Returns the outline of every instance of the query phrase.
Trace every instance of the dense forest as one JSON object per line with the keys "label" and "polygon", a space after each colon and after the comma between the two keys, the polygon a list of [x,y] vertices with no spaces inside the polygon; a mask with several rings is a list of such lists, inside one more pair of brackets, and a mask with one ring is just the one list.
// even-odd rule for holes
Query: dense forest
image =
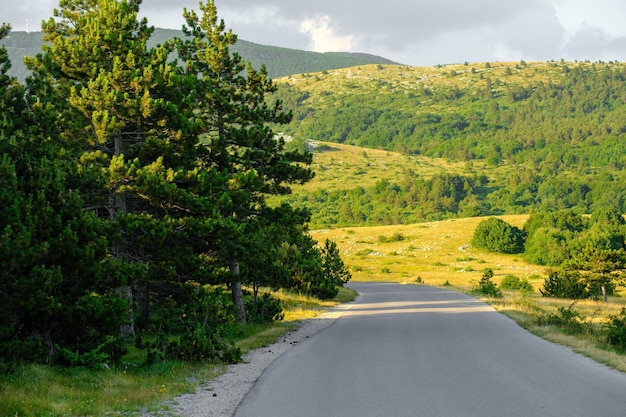
{"label": "dense forest", "polygon": [[[246,62],[250,61],[257,70],[265,64],[269,78],[276,78],[288,75],[322,71],[368,64],[393,64],[393,62],[385,58],[363,53],[333,52],[322,53],[263,45],[239,39],[232,48],[232,52],[238,52]],[[12,65],[8,75],[14,76],[23,82],[30,72],[23,61],[23,57],[34,56],[40,52],[43,41],[43,32],[20,32],[16,31],[9,34],[0,41],[0,45],[7,49]],[[184,37],[184,33],[180,30],[156,28],[147,44],[151,46],[164,43],[169,39],[180,38]]]}
{"label": "dense forest", "polygon": [[[314,226],[377,224],[441,219],[458,216],[516,213],[574,208],[578,213],[589,213],[599,207],[612,207],[626,213],[626,191],[623,169],[626,163],[626,66],[618,63],[558,62],[461,65],[433,68],[412,68],[400,66],[370,66],[280,79],[278,95],[294,113],[294,119],[283,131],[294,137],[348,144],[415,155],[444,158],[451,161],[468,161],[468,174],[461,177],[445,175],[435,179],[424,179],[416,175],[393,179],[373,187],[327,193],[322,190],[294,196],[290,201],[313,202]],[[471,166],[480,160],[492,167],[508,167],[486,178]],[[339,201],[339,208],[316,205],[317,201]]]}
{"label": "dense forest", "polygon": [[[26,61],[32,74],[23,85],[8,73],[10,63],[6,49],[0,48],[0,355],[0,372],[10,371],[22,361],[100,367],[115,363],[131,348],[142,350],[148,363],[172,359],[187,361],[209,360],[236,361],[242,355],[227,336],[250,323],[267,323],[281,317],[281,303],[258,288],[284,289],[325,299],[332,298],[350,276],[333,241],[316,243],[307,232],[308,211],[285,204],[270,207],[265,199],[289,192],[290,186],[311,180],[311,153],[289,151],[271,127],[287,123],[291,116],[276,102],[268,106],[265,99],[276,89],[264,70],[253,70],[231,49],[238,39],[219,18],[213,1],[201,4],[200,13],[186,12],[186,36],[149,46],[153,28],[138,18],[140,2],[108,0],[95,2],[64,1],[56,17],[44,26],[44,50]],[[10,27],[2,25],[0,39],[8,35]]]}

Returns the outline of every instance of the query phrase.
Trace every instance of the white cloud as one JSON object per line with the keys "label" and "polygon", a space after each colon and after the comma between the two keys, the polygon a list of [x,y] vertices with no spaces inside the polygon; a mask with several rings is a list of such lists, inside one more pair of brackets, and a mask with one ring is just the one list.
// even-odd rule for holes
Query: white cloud
{"label": "white cloud", "polygon": [[[566,59],[593,60],[611,58],[626,62],[626,0],[386,0],[383,7],[375,0],[360,0],[357,8],[354,2],[331,0],[300,1],[288,0],[215,0],[219,15],[240,39],[262,44],[309,50],[365,52],[380,55],[400,63],[412,65],[432,65],[466,61],[470,62]],[[60,0],[0,0],[3,21],[10,22],[15,30],[25,30],[25,21],[28,16],[31,31],[39,30],[41,20],[49,18]],[[199,0],[144,0],[141,6],[142,16],[147,16],[150,24],[159,27],[179,29],[182,24],[182,7],[198,10]]]}
{"label": "white cloud", "polygon": [[550,0],[556,12],[557,17],[559,21],[567,31],[570,37],[574,37],[578,31],[586,31],[592,28],[602,31],[609,40],[626,36],[626,27],[623,20],[626,15],[626,2],[613,0]]}
{"label": "white cloud", "polygon": [[325,15],[321,17],[313,19],[307,19],[302,22],[300,26],[300,31],[307,34],[311,37],[311,47],[313,51],[322,52],[334,51],[338,52],[351,51],[353,44],[353,36],[349,35],[341,36],[337,35],[334,27],[332,27],[332,22],[329,16]]}

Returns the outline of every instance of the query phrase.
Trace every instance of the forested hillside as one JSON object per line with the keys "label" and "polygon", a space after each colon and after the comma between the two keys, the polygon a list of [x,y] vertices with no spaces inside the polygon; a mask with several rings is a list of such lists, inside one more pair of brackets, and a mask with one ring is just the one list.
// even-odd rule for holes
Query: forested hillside
{"label": "forested hillside", "polygon": [[[295,138],[334,142],[397,152],[406,156],[419,155],[466,163],[466,172],[460,176],[444,174],[439,178],[422,178],[417,168],[401,178],[389,178],[375,187],[362,187],[356,182],[353,189],[334,191],[325,197],[322,188],[315,198],[311,194],[294,196],[293,200],[313,201],[316,225],[410,222],[460,216],[549,211],[570,208],[586,214],[601,206],[626,211],[626,177],[623,171],[626,161],[626,66],[619,63],[562,62],[521,63],[466,64],[432,68],[374,65],[281,78],[278,96],[296,116],[284,131]],[[341,201],[342,210],[323,208],[326,201]],[[495,168],[487,176],[482,166]]]}
{"label": "forested hillside", "polygon": [[[252,62],[256,69],[265,64],[270,78],[275,78],[293,74],[321,71],[367,64],[392,64],[393,62],[384,58],[372,55],[360,53],[335,52],[321,53],[262,45],[239,39],[232,49],[240,53],[244,60]],[[4,39],[0,40],[0,46],[4,45],[8,51],[12,64],[9,74],[23,81],[29,72],[23,62],[23,56],[33,56],[41,52],[42,38],[42,32],[12,32]],[[182,37],[183,33],[179,30],[163,29],[156,29],[148,44],[153,46],[175,37]]]}

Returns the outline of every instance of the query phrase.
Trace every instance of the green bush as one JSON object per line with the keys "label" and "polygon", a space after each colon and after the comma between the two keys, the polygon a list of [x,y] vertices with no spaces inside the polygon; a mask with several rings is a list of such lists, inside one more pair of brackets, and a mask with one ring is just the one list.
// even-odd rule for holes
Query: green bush
{"label": "green bush", "polygon": [[582,299],[588,297],[587,284],[581,280],[580,274],[576,271],[551,271],[548,276],[544,281],[543,289],[540,289],[540,293],[545,297],[577,299]]}
{"label": "green bush", "polygon": [[525,244],[524,258],[530,262],[540,265],[553,266],[560,266],[565,261],[570,258],[568,243],[571,233],[561,231],[557,229],[544,227],[535,230],[532,235],[528,235]]}
{"label": "green bush", "polygon": [[503,297],[502,291],[498,288],[496,284],[491,281],[494,274],[492,268],[485,268],[483,271],[483,275],[478,285],[472,290],[475,294],[497,298]]}
{"label": "green bush", "polygon": [[284,318],[283,308],[279,300],[273,297],[268,293],[266,293],[254,301],[254,298],[246,300],[245,305],[248,322],[263,324],[281,320]]}
{"label": "green bush", "polygon": [[474,247],[484,249],[493,252],[513,254],[516,253],[522,253],[524,249],[524,233],[518,228],[509,224],[498,218],[490,218],[481,222],[477,227],[471,242]]}
{"label": "green bush", "polygon": [[613,315],[609,316],[610,321],[607,325],[607,339],[608,343],[624,351],[626,347],[626,308],[622,308],[622,309],[619,315]]}
{"label": "green bush", "polygon": [[511,274],[507,274],[502,280],[500,284],[500,289],[515,290],[519,290],[527,292],[532,292],[533,288],[527,278],[520,279],[520,278],[516,276]]}
{"label": "green bush", "polygon": [[227,324],[234,322],[234,307],[228,295],[219,287],[205,286],[195,282],[189,282],[170,288],[170,296],[160,304],[160,310],[154,312],[152,316],[154,321],[136,340],[136,346],[141,349],[146,349],[148,354],[148,362],[153,363],[168,359],[172,359],[195,362],[209,360],[219,360],[229,362],[235,362],[242,356],[239,349],[232,346],[224,336]]}
{"label": "green bush", "polygon": [[584,327],[582,321],[584,319],[577,311],[573,309],[574,303],[573,303],[567,308],[560,306],[557,314],[550,314],[540,318],[540,324],[552,325],[560,327],[568,333],[573,334],[578,334],[582,332]]}

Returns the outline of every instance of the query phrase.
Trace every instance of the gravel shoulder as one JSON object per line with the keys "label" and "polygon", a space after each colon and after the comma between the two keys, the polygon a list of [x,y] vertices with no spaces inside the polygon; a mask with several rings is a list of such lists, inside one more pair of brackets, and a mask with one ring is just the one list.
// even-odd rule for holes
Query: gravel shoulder
{"label": "gravel shoulder", "polygon": [[182,395],[162,404],[165,411],[154,413],[143,413],[141,417],[157,417],[170,416],[193,417],[232,417],[237,407],[267,367],[283,353],[333,323],[349,305],[339,305],[315,318],[302,321],[297,330],[291,332],[282,337],[271,345],[251,351],[243,357],[240,363],[227,366],[226,371],[216,378],[198,386],[195,393]]}

